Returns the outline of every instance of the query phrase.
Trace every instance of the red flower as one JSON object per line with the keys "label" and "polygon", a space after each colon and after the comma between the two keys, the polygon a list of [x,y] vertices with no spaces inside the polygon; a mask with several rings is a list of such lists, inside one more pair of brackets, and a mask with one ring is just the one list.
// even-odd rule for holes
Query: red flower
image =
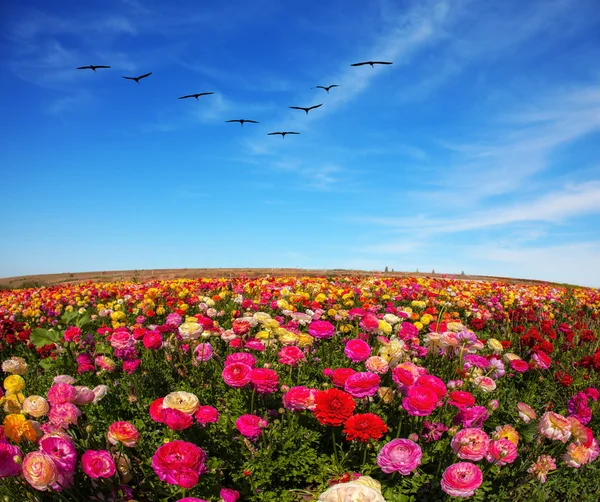
{"label": "red flower", "polygon": [[448,404],[455,406],[460,409],[470,406],[475,405],[476,401],[474,397],[471,393],[464,391],[451,391],[449,397]]}
{"label": "red flower", "polygon": [[337,387],[344,387],[345,383],[348,378],[356,373],[355,369],[349,368],[337,368],[332,372],[331,377],[333,384]]}
{"label": "red flower", "polygon": [[249,375],[252,387],[260,394],[272,393],[278,390],[278,375],[276,371],[265,368],[252,368]]}
{"label": "red flower", "polygon": [[351,417],[356,406],[355,402],[349,394],[343,391],[336,389],[329,389],[324,391],[319,391],[316,396],[314,414],[318,421],[323,425],[336,426],[342,425],[345,421]]}
{"label": "red flower", "polygon": [[513,370],[519,373],[523,373],[529,370],[529,365],[526,361],[519,359],[518,360],[514,360],[510,361],[510,365]]}
{"label": "red flower", "polygon": [[573,382],[573,378],[568,374],[564,372],[558,370],[555,374],[555,380],[561,385],[565,387],[569,387]]}
{"label": "red flower", "polygon": [[388,432],[388,428],[384,421],[379,416],[372,413],[352,415],[345,423],[343,431],[349,441],[357,440],[363,442],[367,442],[371,439],[376,440],[380,439],[384,434]]}

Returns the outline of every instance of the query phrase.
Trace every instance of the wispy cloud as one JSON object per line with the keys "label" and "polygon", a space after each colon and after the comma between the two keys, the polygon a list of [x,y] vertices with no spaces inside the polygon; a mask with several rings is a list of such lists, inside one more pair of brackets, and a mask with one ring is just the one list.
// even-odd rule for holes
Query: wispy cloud
{"label": "wispy cloud", "polygon": [[85,106],[88,106],[94,99],[92,95],[85,91],[79,91],[77,93],[59,98],[49,102],[44,107],[45,111],[50,114],[61,118],[80,109]]}

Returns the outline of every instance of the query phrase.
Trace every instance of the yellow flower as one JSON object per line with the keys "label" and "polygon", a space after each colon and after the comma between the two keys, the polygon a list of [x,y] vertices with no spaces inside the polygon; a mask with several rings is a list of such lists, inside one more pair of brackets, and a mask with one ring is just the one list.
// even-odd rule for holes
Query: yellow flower
{"label": "yellow flower", "polygon": [[311,335],[304,333],[300,333],[298,336],[298,345],[302,348],[309,347],[313,345],[314,339]]}
{"label": "yellow flower", "polygon": [[487,342],[488,347],[494,351],[496,353],[500,353],[503,351],[503,347],[501,343],[496,339],[494,338],[490,338]]}
{"label": "yellow flower", "polygon": [[267,329],[275,330],[276,329],[280,327],[280,323],[277,320],[273,319],[267,319],[263,321],[263,326]]}
{"label": "yellow flower", "polygon": [[277,330],[277,334],[281,343],[286,346],[293,345],[299,342],[299,336],[282,328]]}
{"label": "yellow flower", "polygon": [[260,330],[262,331],[257,332],[255,336],[256,339],[263,340],[267,340],[272,337],[272,333],[268,331],[264,330]]}
{"label": "yellow flower", "polygon": [[4,404],[4,411],[7,413],[20,413],[22,408],[22,404],[24,400],[24,394],[20,393],[7,393],[4,397],[0,399],[0,404]]}
{"label": "yellow flower", "polygon": [[418,321],[414,323],[415,327],[419,330],[423,329],[423,324],[420,322]]}
{"label": "yellow flower", "polygon": [[3,423],[5,435],[18,445],[23,437],[30,441],[35,441],[37,437],[36,432],[31,421],[27,420],[25,416],[21,414],[14,414],[14,413],[6,416]]}
{"label": "yellow flower", "polygon": [[420,318],[420,322],[424,325],[429,325],[433,319],[433,317],[429,314],[425,314]]}
{"label": "yellow flower", "polygon": [[194,394],[181,391],[169,393],[164,399],[163,404],[163,408],[170,408],[177,409],[189,415],[191,415],[196,412],[200,405],[198,398]]}
{"label": "yellow flower", "polygon": [[519,442],[520,437],[518,431],[512,426],[507,424],[502,427],[498,426],[493,434],[493,439],[498,440],[502,438],[507,439],[517,446]]}
{"label": "yellow flower", "polygon": [[392,333],[392,327],[387,321],[383,320],[379,320],[379,330],[386,335],[388,335]]}
{"label": "yellow flower", "polygon": [[47,490],[49,486],[56,482],[58,475],[58,470],[55,463],[50,456],[40,451],[35,451],[30,453],[24,458],[22,466],[23,475],[29,484],[34,488],[41,491]]}
{"label": "yellow flower", "polygon": [[156,314],[159,315],[164,315],[165,313],[165,308],[163,306],[159,306],[156,310]]}
{"label": "yellow flower", "polygon": [[25,382],[23,378],[19,375],[15,374],[16,375],[11,375],[7,377],[4,381],[4,386],[5,390],[11,393],[16,393],[22,391],[25,387]]}
{"label": "yellow flower", "polygon": [[333,317],[337,315],[337,311],[335,309],[331,308],[327,310],[327,315],[331,317]]}
{"label": "yellow flower", "polygon": [[339,331],[342,333],[347,333],[351,331],[352,331],[352,326],[348,324],[344,324],[340,326]]}
{"label": "yellow flower", "polygon": [[319,303],[321,303],[327,300],[327,296],[325,294],[321,293],[320,293],[315,297],[315,301]]}

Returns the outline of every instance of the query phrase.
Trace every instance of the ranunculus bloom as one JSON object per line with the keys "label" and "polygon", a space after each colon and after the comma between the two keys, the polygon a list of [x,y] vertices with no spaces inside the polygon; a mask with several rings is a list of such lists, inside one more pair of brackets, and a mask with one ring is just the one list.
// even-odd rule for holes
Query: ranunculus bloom
{"label": "ranunculus bloom", "polygon": [[184,488],[191,488],[197,484],[199,476],[207,471],[206,464],[206,452],[194,444],[178,440],[174,440],[159,447],[156,451],[152,458],[152,466],[155,472],[161,481],[165,481],[170,484],[174,484]]}
{"label": "ranunculus bloom", "polygon": [[110,373],[110,372],[114,372],[116,369],[116,364],[113,360],[106,356],[101,355],[96,357],[94,361],[95,361],[96,366]]}
{"label": "ranunculus bloom", "polygon": [[140,435],[135,426],[129,422],[125,421],[118,421],[111,424],[108,429],[107,436],[108,441],[112,444],[115,445],[120,442],[124,445],[130,447],[134,447],[140,439]]}
{"label": "ranunculus bloom", "polygon": [[116,468],[115,463],[110,453],[105,450],[88,450],[81,456],[81,464],[84,471],[90,478],[111,478],[116,472]]}
{"label": "ranunculus bloom", "polygon": [[334,386],[338,387],[343,388],[348,378],[356,373],[355,369],[349,368],[336,368],[331,374],[331,378]]}
{"label": "ranunculus bloom", "polygon": [[571,422],[563,416],[553,412],[546,412],[541,418],[538,424],[538,432],[545,437],[554,440],[559,440],[565,444],[571,436]]}
{"label": "ranunculus bloom", "polygon": [[377,463],[384,473],[391,474],[389,473],[398,472],[403,475],[407,475],[414,471],[420,464],[422,457],[422,451],[419,445],[408,439],[399,438],[391,441],[384,446],[380,451],[377,457]]}
{"label": "ranunculus bloom", "polygon": [[17,393],[22,391],[25,387],[25,381],[21,376],[17,374],[13,374],[5,378],[3,384],[5,390],[10,393]]}
{"label": "ranunculus bloom", "polygon": [[93,390],[95,397],[92,403],[93,404],[95,404],[105,397],[108,391],[108,386],[104,385],[100,385],[96,387]]}
{"label": "ranunculus bloom", "polygon": [[49,405],[45,398],[38,396],[33,395],[27,397],[24,401],[22,405],[23,412],[33,417],[38,418],[46,415],[49,411]]}
{"label": "ranunculus bloom", "polygon": [[6,360],[2,364],[2,371],[6,373],[14,374],[19,375],[24,375],[27,370],[27,363],[22,357],[13,356]]}
{"label": "ranunculus bloom", "polygon": [[113,333],[110,337],[110,343],[112,348],[124,350],[129,348],[133,346],[134,342],[132,335],[128,332],[126,328],[119,328],[113,332]]}
{"label": "ranunculus bloom", "polygon": [[278,388],[278,373],[274,370],[263,368],[252,368],[249,375],[251,386],[260,394],[274,393]]}
{"label": "ranunculus bloom", "polygon": [[476,389],[482,390],[484,392],[491,392],[496,389],[496,383],[492,378],[485,376],[480,375],[480,376],[475,377],[473,381],[474,387]]}
{"label": "ranunculus bloom", "polygon": [[91,372],[95,371],[94,358],[89,354],[83,353],[78,355],[76,359],[78,366],[77,372],[79,374],[87,372]]}
{"label": "ranunculus bloom", "polygon": [[194,350],[194,352],[198,361],[205,362],[211,360],[213,357],[213,349],[211,343],[200,343]]}
{"label": "ranunculus bloom", "polygon": [[157,350],[161,348],[163,344],[163,339],[161,333],[157,331],[147,331],[143,338],[143,344],[145,348],[152,350]]}
{"label": "ranunculus bloom", "polygon": [[69,402],[73,402],[77,394],[76,388],[69,384],[63,383],[56,383],[50,387],[47,395],[47,399],[49,403],[53,405],[65,403]]}
{"label": "ranunculus bloom", "polygon": [[529,368],[529,366],[527,362],[523,360],[519,359],[515,359],[515,360],[510,361],[510,365],[513,370],[519,373],[523,373],[527,371]]}
{"label": "ranunculus bloom", "polygon": [[362,340],[358,339],[350,339],[346,344],[344,350],[345,355],[353,362],[357,363],[362,362],[368,359],[370,355],[371,349],[368,343]]}
{"label": "ranunculus bloom", "polygon": [[149,410],[150,415],[152,420],[159,423],[163,423],[162,412],[163,408],[163,404],[164,398],[158,398],[151,403]]}
{"label": "ranunculus bloom", "polygon": [[363,442],[367,442],[372,439],[375,440],[379,440],[384,434],[388,432],[388,428],[384,421],[379,416],[372,413],[365,413],[351,416],[344,424],[343,432],[346,436],[348,440],[352,441],[357,440]]}
{"label": "ranunculus bloom", "polygon": [[303,351],[296,346],[286,346],[279,351],[278,358],[279,363],[295,367],[300,361],[305,360],[305,356]]}
{"label": "ranunculus bloom", "polygon": [[449,404],[456,407],[460,409],[470,406],[474,405],[476,401],[474,396],[470,393],[465,391],[452,391],[449,395],[448,405]]}
{"label": "ranunculus bloom", "polygon": [[435,408],[439,400],[438,395],[433,390],[428,387],[414,385],[407,390],[407,397],[403,399],[402,406],[411,416],[429,416]]}
{"label": "ranunculus bloom", "polygon": [[490,441],[488,435],[480,429],[476,428],[467,428],[459,431],[452,439],[451,446],[455,454],[461,459],[465,460],[478,461],[482,459],[487,455],[488,447]]}
{"label": "ranunculus bloom", "polygon": [[529,423],[532,420],[534,420],[538,417],[532,407],[527,404],[522,402],[517,402],[517,408],[519,416],[525,423]]}
{"label": "ranunculus bloom", "polygon": [[85,386],[75,386],[76,393],[73,403],[78,406],[87,405],[93,402],[96,397],[92,389]]}
{"label": "ranunculus bloom", "polygon": [[219,417],[219,413],[217,409],[211,406],[205,405],[199,407],[194,416],[199,423],[204,427],[209,423],[216,423]]}
{"label": "ranunculus bloom", "polygon": [[389,369],[388,361],[379,356],[370,356],[365,362],[365,368],[369,371],[374,373],[383,374],[387,373]]}
{"label": "ranunculus bloom", "polygon": [[165,396],[162,406],[164,408],[174,408],[190,415],[194,414],[200,405],[198,398],[192,393],[181,391],[176,391]]}
{"label": "ranunculus bloom", "polygon": [[360,327],[367,332],[372,332],[379,329],[379,319],[374,315],[369,313],[364,315],[361,320],[359,324]]}
{"label": "ranunculus bloom", "polygon": [[244,436],[253,439],[255,439],[259,437],[263,428],[265,428],[269,425],[267,421],[255,415],[246,414],[239,417],[236,421],[235,425],[239,432]]}
{"label": "ranunculus bloom", "polygon": [[460,409],[459,413],[454,417],[453,422],[456,424],[460,424],[467,428],[472,427],[481,428],[484,422],[489,416],[488,412],[486,408],[482,406],[471,406]]}
{"label": "ranunculus bloom", "polygon": [[224,362],[224,366],[226,367],[232,364],[237,363],[243,363],[251,367],[251,368],[255,367],[256,363],[256,358],[252,354],[245,352],[237,352],[232,354],[227,355]]}
{"label": "ranunculus bloom", "polygon": [[527,471],[531,474],[536,475],[538,479],[542,484],[546,482],[548,472],[556,470],[556,466],[555,459],[548,455],[540,455],[537,460]]}
{"label": "ranunculus bloom", "polygon": [[343,391],[336,389],[328,389],[317,393],[315,400],[315,407],[313,411],[316,418],[321,424],[331,426],[338,426],[343,424],[353,413],[356,406],[355,402],[349,394]]}
{"label": "ranunculus bloom", "polygon": [[488,452],[485,458],[491,463],[501,466],[514,462],[517,456],[517,445],[507,439],[503,438],[489,443]]}
{"label": "ranunculus bloom", "polygon": [[235,388],[245,387],[250,381],[250,373],[252,369],[249,365],[240,362],[236,362],[225,366],[222,372],[222,378],[228,386]]}
{"label": "ranunculus bloom", "polygon": [[333,337],[335,333],[335,328],[333,324],[328,321],[317,320],[312,322],[309,326],[308,333],[312,336],[316,338],[324,339]]}
{"label": "ranunculus bloom", "polygon": [[414,385],[427,387],[435,392],[439,399],[443,399],[447,393],[447,389],[445,384],[440,378],[433,375],[422,375],[418,377]]}
{"label": "ranunculus bloom", "polygon": [[381,379],[378,374],[367,372],[360,372],[350,376],[346,381],[344,385],[344,390],[354,397],[361,398],[372,396],[376,394],[381,382]]}
{"label": "ranunculus bloom", "polygon": [[0,479],[19,475],[21,471],[21,462],[15,462],[15,456],[22,460],[22,455],[21,451],[18,447],[5,442],[0,441]]}
{"label": "ranunculus bloom", "polygon": [[381,486],[379,482],[367,476],[362,476],[352,482],[340,483],[334,485],[329,488],[318,497],[318,502],[350,502],[354,501],[375,502],[386,502],[381,493]]}
{"label": "ranunculus bloom", "polygon": [[59,477],[58,482],[62,485],[62,489],[67,487],[61,478],[72,478],[75,470],[77,459],[77,453],[75,445],[73,441],[70,437],[48,436],[40,440],[39,445],[42,452],[50,456],[56,465],[59,472]]}
{"label": "ranunculus bloom", "polygon": [[49,420],[54,424],[66,428],[71,424],[76,425],[79,416],[81,416],[81,411],[76,406],[68,402],[51,406],[48,416]]}
{"label": "ranunculus bloom", "polygon": [[236,502],[240,497],[240,493],[233,489],[227,488],[222,488],[220,491],[220,496],[223,501],[224,502]]}
{"label": "ranunculus bloom", "polygon": [[483,473],[477,465],[467,462],[461,462],[452,465],[447,468],[442,475],[441,484],[442,490],[449,495],[455,497],[471,497],[483,482]]}
{"label": "ranunculus bloom", "polygon": [[57,480],[58,474],[58,469],[51,457],[41,451],[35,451],[26,455],[22,464],[22,473],[28,483],[34,488],[41,491],[45,491]]}
{"label": "ranunculus bloom", "polygon": [[295,410],[314,410],[315,405],[315,399],[318,391],[317,389],[309,388],[302,386],[297,386],[289,389],[282,397],[283,404],[286,409]]}
{"label": "ranunculus bloom", "polygon": [[193,420],[192,416],[185,413],[177,409],[171,408],[162,408],[162,420],[164,424],[168,427],[173,430],[183,430],[188,428],[193,425]]}
{"label": "ranunculus bloom", "polygon": [[37,439],[37,435],[32,423],[22,414],[10,414],[5,417],[3,422],[4,434],[15,443],[19,444],[22,438],[24,438],[30,441],[34,441]]}

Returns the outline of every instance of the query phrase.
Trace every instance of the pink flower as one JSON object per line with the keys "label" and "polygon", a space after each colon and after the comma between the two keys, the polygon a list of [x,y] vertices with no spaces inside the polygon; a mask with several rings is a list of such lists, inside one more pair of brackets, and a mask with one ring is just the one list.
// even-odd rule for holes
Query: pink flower
{"label": "pink flower", "polygon": [[420,385],[429,388],[435,392],[439,399],[443,399],[447,394],[447,390],[446,386],[443,381],[439,378],[433,375],[421,375],[416,381],[415,385]]}
{"label": "pink flower", "polygon": [[348,377],[344,385],[344,390],[353,397],[358,398],[362,398],[375,395],[381,383],[381,379],[378,374],[367,372],[359,372]]}
{"label": "pink flower", "polygon": [[488,435],[480,429],[476,428],[467,428],[459,431],[452,439],[451,446],[455,454],[461,459],[465,460],[478,461],[482,459],[486,456],[488,450],[488,446],[490,442]]}
{"label": "pink flower", "polygon": [[253,439],[255,439],[259,437],[263,428],[265,428],[269,425],[267,421],[255,415],[246,414],[239,417],[236,421],[235,425],[239,432],[244,436]]}
{"label": "pink flower", "polygon": [[55,483],[58,477],[58,470],[53,460],[46,454],[41,451],[35,451],[27,454],[23,460],[22,467],[23,476],[30,485],[37,490],[45,491]]}
{"label": "pink flower", "polygon": [[345,355],[353,362],[358,363],[367,360],[369,357],[371,352],[371,348],[368,343],[362,340],[358,339],[350,339],[346,344],[344,350]]}
{"label": "pink flower", "polygon": [[590,388],[585,389],[584,393],[595,402],[600,398],[600,393],[597,389],[593,387],[588,387]]}
{"label": "pink flower", "polygon": [[403,475],[407,475],[414,471],[420,464],[422,457],[422,451],[419,445],[408,439],[394,439],[385,445],[380,451],[377,457],[377,463],[384,473],[389,474],[394,472],[398,472]]}
{"label": "pink flower", "polygon": [[207,406],[200,406],[194,415],[197,421],[204,427],[209,423],[216,423],[219,417],[219,413],[217,409],[211,406],[205,405]]}
{"label": "pink flower", "polygon": [[83,352],[82,354],[78,355],[76,359],[78,366],[77,372],[80,374],[86,372],[91,372],[95,371],[94,361],[92,356]]}
{"label": "pink flower", "polygon": [[[77,453],[75,445],[73,441],[70,437],[52,436],[48,436],[41,439],[39,443],[40,449],[43,453],[47,454],[54,461],[59,473],[59,477],[72,478],[74,474],[77,461]],[[59,479],[59,483],[65,488],[64,483]]]}
{"label": "pink flower", "polygon": [[75,397],[72,402],[72,403],[78,406],[90,404],[94,401],[95,397],[93,390],[87,387],[83,386],[75,386],[76,393]]}
{"label": "pink flower", "polygon": [[556,466],[555,459],[548,455],[540,455],[537,460],[528,470],[528,473],[536,475],[538,479],[542,484],[546,482],[548,472],[556,470]]}
{"label": "pink flower", "polygon": [[258,352],[262,352],[266,350],[266,346],[260,341],[256,339],[249,339],[245,344],[245,348],[253,350]]}
{"label": "pink flower", "polygon": [[303,410],[307,409],[312,411],[315,407],[315,398],[318,391],[317,389],[309,388],[303,386],[291,387],[283,396],[282,400],[284,407],[291,410]]}
{"label": "pink flower", "polygon": [[201,343],[195,348],[194,352],[198,361],[205,362],[211,360],[213,357],[213,349],[211,343]]}
{"label": "pink flower", "polygon": [[501,439],[489,442],[488,452],[486,458],[489,462],[500,466],[513,463],[517,456],[517,445],[505,438],[501,438]]}
{"label": "pink flower", "polygon": [[483,474],[479,467],[474,464],[467,462],[461,462],[452,465],[447,468],[442,475],[441,484],[442,490],[450,496],[459,497],[471,497],[483,482]]}
{"label": "pink flower", "polygon": [[301,361],[305,360],[305,356],[301,349],[295,346],[286,346],[279,351],[278,358],[279,363],[295,367]]}
{"label": "pink flower", "polygon": [[0,441],[0,479],[8,477],[13,477],[19,475],[21,471],[21,467],[20,463],[15,462],[15,456],[22,460],[22,454],[19,447]]}
{"label": "pink flower", "polygon": [[223,501],[224,502],[236,502],[240,497],[240,493],[235,490],[228,488],[222,488],[220,491],[220,496]]}
{"label": "pink flower", "polygon": [[107,438],[110,443],[114,445],[118,444],[119,442],[128,447],[134,447],[140,439],[140,435],[135,426],[129,422],[125,421],[118,421],[111,424],[108,429]]}
{"label": "pink flower", "polygon": [[545,437],[554,440],[559,440],[565,444],[571,436],[571,422],[563,416],[553,412],[546,412],[541,418],[538,424],[538,432]]}
{"label": "pink flower", "polygon": [[464,391],[452,391],[449,395],[448,405],[449,404],[456,407],[460,409],[474,405],[476,401],[474,397],[471,393]]}
{"label": "pink flower", "polygon": [[510,361],[510,365],[513,370],[519,373],[523,373],[527,371],[529,368],[529,366],[527,362],[523,360],[519,359],[515,359],[515,360]]}
{"label": "pink flower", "polygon": [[174,440],[159,447],[152,458],[152,466],[155,472],[161,481],[166,481],[167,483],[177,485],[183,488],[191,488],[197,484],[200,475],[207,472],[206,464],[206,453],[200,448],[193,444],[179,440]]}
{"label": "pink flower", "polygon": [[162,421],[172,430],[183,430],[188,428],[193,425],[193,420],[192,416],[177,409],[171,408],[162,408]]}
{"label": "pink flower", "polygon": [[435,408],[439,400],[438,395],[431,389],[427,387],[415,385],[408,389],[407,393],[407,397],[403,399],[402,406],[411,416],[429,416]]}
{"label": "pink flower", "polygon": [[239,362],[235,362],[228,365],[226,364],[222,372],[222,376],[226,384],[234,388],[240,388],[246,386],[250,381],[250,374],[252,369],[249,365]]}
{"label": "pink flower", "polygon": [[324,339],[332,338],[335,334],[335,328],[333,324],[328,321],[323,321],[319,320],[311,322],[308,328],[308,333],[315,338]]}
{"label": "pink flower", "polygon": [[134,341],[132,336],[126,328],[117,328],[110,337],[110,344],[113,349],[119,349],[124,350],[133,347]]}
{"label": "pink flower", "polygon": [[162,347],[163,341],[161,333],[157,331],[147,331],[143,338],[143,343],[145,348],[152,350],[157,350]]}
{"label": "pink flower", "polygon": [[226,367],[232,364],[237,363],[243,363],[251,367],[251,368],[255,367],[256,363],[256,358],[251,354],[243,352],[235,352],[237,353],[229,354],[225,359],[224,366]]}
{"label": "pink flower", "polygon": [[76,389],[72,385],[64,383],[56,383],[51,386],[48,392],[47,399],[48,402],[53,405],[71,402],[75,399],[77,393]]}
{"label": "pink flower", "polygon": [[95,359],[95,364],[100,368],[108,372],[114,372],[116,368],[116,363],[111,359],[106,356],[100,355],[102,356],[97,356]]}
{"label": "pink flower", "polygon": [[105,450],[88,450],[82,455],[81,460],[82,468],[87,475],[92,478],[111,478],[116,472],[116,467],[113,459],[110,453]]}
{"label": "pink flower", "polygon": [[379,322],[378,318],[374,315],[369,313],[364,315],[360,321],[359,326],[367,332],[372,332],[379,329]]}
{"label": "pink flower", "polygon": [[365,362],[365,368],[372,373],[385,374],[389,371],[389,366],[386,360],[381,357],[377,356],[373,356],[368,358]]}
{"label": "pink flower", "polygon": [[488,412],[486,408],[482,406],[469,406],[461,409],[458,414],[454,417],[453,422],[456,424],[460,424],[467,428],[472,427],[481,428],[484,422],[489,416]]}
{"label": "pink flower", "polygon": [[540,351],[533,354],[532,359],[532,367],[541,369],[546,370],[550,367],[552,360],[548,355]]}
{"label": "pink flower", "polygon": [[568,444],[567,450],[563,456],[563,459],[569,467],[578,468],[590,461],[590,450],[583,444],[579,445],[575,443]]}
{"label": "pink flower", "polygon": [[278,375],[276,371],[265,368],[252,368],[249,374],[251,385],[259,394],[263,394],[272,393],[278,390]]}
{"label": "pink flower", "polygon": [[77,418],[81,415],[81,411],[76,406],[68,402],[51,406],[48,416],[49,420],[54,424],[66,428],[71,424],[77,425]]}
{"label": "pink flower", "polygon": [[517,408],[519,416],[525,423],[529,423],[532,420],[534,420],[538,417],[532,407],[527,404],[522,402],[517,402]]}

